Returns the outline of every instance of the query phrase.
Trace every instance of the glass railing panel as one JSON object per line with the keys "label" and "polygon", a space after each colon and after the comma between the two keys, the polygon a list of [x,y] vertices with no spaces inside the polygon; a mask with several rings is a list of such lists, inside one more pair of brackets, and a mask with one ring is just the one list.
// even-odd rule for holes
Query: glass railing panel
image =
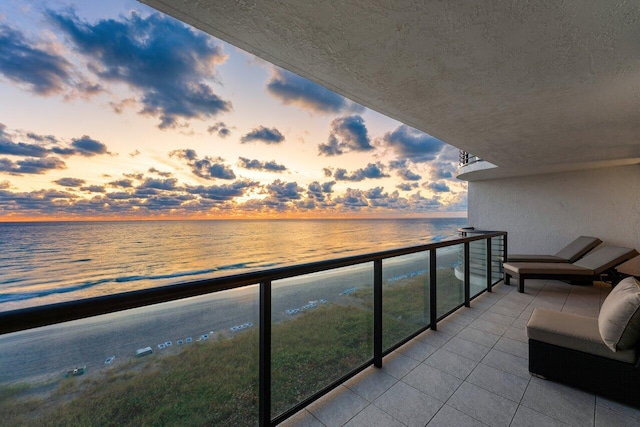
{"label": "glass railing panel", "polygon": [[388,349],[413,333],[424,327],[429,325],[430,317],[429,292],[430,277],[429,270],[429,251],[400,256],[383,260],[383,351]]}
{"label": "glass railing panel", "polygon": [[275,417],[373,358],[373,262],[353,266],[304,275],[289,279],[274,281],[272,285],[272,352],[271,356],[272,402],[271,418]]}
{"label": "glass railing panel", "polygon": [[503,278],[503,272],[502,265],[504,261],[504,252],[503,254],[504,246],[504,236],[498,236],[491,239],[492,240],[491,245],[492,251],[491,259],[492,283],[496,283]]}
{"label": "glass railing panel", "polygon": [[474,297],[487,289],[487,260],[486,253],[487,255],[486,240],[478,240],[469,242],[469,256],[470,284],[470,297]]}
{"label": "glass railing panel", "polygon": [[64,323],[0,336],[0,410],[3,425],[68,425],[89,426],[112,425],[255,425],[258,418],[258,286],[248,286],[234,290]]}
{"label": "glass railing panel", "polygon": [[437,303],[437,318],[450,311],[464,302],[464,244],[459,244],[442,248],[436,249],[436,261],[437,269],[436,273]]}

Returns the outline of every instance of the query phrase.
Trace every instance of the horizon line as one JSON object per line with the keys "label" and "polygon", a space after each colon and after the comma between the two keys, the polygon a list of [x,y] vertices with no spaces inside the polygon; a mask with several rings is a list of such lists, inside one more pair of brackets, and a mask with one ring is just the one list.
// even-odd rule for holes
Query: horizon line
{"label": "horizon line", "polygon": [[242,217],[234,216],[214,218],[210,217],[144,217],[43,217],[0,218],[0,224],[18,223],[85,222],[129,222],[162,221],[237,221],[292,220],[391,220],[445,218],[460,219],[467,218],[467,212],[444,212],[435,214],[431,213],[427,215],[418,215],[382,216],[378,215],[374,216],[298,216],[259,217],[261,216]]}

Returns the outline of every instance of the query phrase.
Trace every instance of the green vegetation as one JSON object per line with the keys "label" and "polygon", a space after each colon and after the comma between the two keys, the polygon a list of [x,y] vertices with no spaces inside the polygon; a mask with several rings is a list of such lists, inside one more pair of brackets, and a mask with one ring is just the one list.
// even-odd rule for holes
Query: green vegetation
{"label": "green vegetation", "polygon": [[[429,273],[427,273],[383,285],[383,348],[387,349],[411,334],[430,323]],[[464,289],[461,281],[456,278],[453,269],[441,269],[436,271],[437,281],[437,312],[439,316],[449,311],[464,301]],[[366,303],[368,309],[372,311],[372,297],[373,291],[370,287],[353,292],[353,296],[363,299]]]}
{"label": "green vegetation", "polygon": [[14,398],[29,389],[31,387],[27,384],[20,383],[22,384],[13,384],[2,387],[0,387],[0,404]]}
{"label": "green vegetation", "polygon": [[220,339],[215,342],[195,345],[184,349],[180,354],[162,357],[155,355],[142,359],[136,359],[99,377],[75,377],[62,379],[56,391],[45,398],[27,398],[0,402],[0,411],[3,415],[3,425],[56,426],[195,425],[252,425],[257,419],[257,394],[258,358],[257,333],[252,331],[230,339]]}
{"label": "green vegetation", "polygon": [[[163,426],[256,425],[258,417],[258,330],[252,329],[230,338],[222,337],[184,347],[177,354],[148,356],[79,377],[63,378],[44,385],[15,385],[0,387],[0,414],[3,426]],[[372,291],[367,288],[358,290],[344,299],[345,305],[325,305],[272,326],[272,416],[277,415],[371,358],[373,338]],[[418,276],[384,286],[384,346],[388,347],[428,323],[428,298],[423,297],[428,277]],[[438,300],[447,310],[459,304],[461,289],[451,270],[438,270]]]}
{"label": "green vegetation", "polygon": [[294,320],[274,325],[272,337],[272,414],[276,415],[288,409],[318,390],[336,380],[351,370],[361,365],[373,356],[373,320],[372,313],[353,306],[329,306],[308,312]]}
{"label": "green vegetation", "polygon": [[[57,388],[51,395],[36,398],[32,396],[38,387],[25,385],[0,388],[0,411],[5,426],[69,426],[182,425],[256,425],[258,417],[258,330],[250,330],[231,338],[223,338],[186,347],[179,354],[162,356],[154,355],[132,361],[108,370],[101,376],[72,377],[60,380]],[[273,414],[280,413],[347,372],[365,362],[372,354],[372,319],[370,313],[353,306],[324,306],[293,319],[273,326],[272,368],[273,384]]]}

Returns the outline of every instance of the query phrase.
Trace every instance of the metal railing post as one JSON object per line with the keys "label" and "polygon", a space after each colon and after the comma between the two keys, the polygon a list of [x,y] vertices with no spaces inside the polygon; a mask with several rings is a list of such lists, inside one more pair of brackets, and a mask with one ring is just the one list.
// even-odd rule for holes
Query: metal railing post
{"label": "metal railing post", "polygon": [[469,261],[470,253],[470,243],[465,241],[464,246],[464,303],[465,307],[470,307],[470,259]]}
{"label": "metal railing post", "polygon": [[270,426],[271,422],[271,280],[260,282],[260,312],[259,363],[259,425],[262,427]]}
{"label": "metal railing post", "polygon": [[429,260],[430,268],[429,266],[430,288],[429,296],[430,306],[430,326],[431,330],[437,330],[437,289],[436,285],[437,277],[436,249],[430,249],[429,252]]}
{"label": "metal railing post", "polygon": [[486,275],[487,273],[486,280],[486,288],[488,292],[492,292],[492,281],[493,283],[492,276],[492,245],[491,238],[486,238]]}
{"label": "metal railing post", "polygon": [[373,295],[374,313],[374,366],[378,368],[382,368],[383,346],[383,323],[382,325],[383,318],[382,285],[382,259],[378,259],[374,261],[374,291]]}
{"label": "metal railing post", "polygon": [[[502,263],[503,263],[507,262],[508,256],[508,233],[505,233],[503,237],[503,258]],[[502,275],[503,271],[502,265],[500,265],[500,271],[499,271]]]}

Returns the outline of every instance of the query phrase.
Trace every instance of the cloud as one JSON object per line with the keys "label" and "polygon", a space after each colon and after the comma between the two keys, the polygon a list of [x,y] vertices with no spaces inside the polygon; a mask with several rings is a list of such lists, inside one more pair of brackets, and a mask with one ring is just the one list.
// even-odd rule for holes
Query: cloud
{"label": "cloud", "polygon": [[363,195],[364,194],[366,198],[371,199],[378,199],[383,198],[388,196],[388,194],[387,193],[383,193],[383,187],[374,187],[374,188],[364,191]]}
{"label": "cloud", "polygon": [[224,138],[228,137],[231,133],[230,129],[226,126],[224,122],[218,122],[213,125],[208,127],[207,130],[210,134],[217,133],[218,137]]}
{"label": "cloud", "polygon": [[432,182],[427,185],[427,187],[435,192],[449,192],[451,191],[449,186],[442,182]]}
{"label": "cloud", "polygon": [[191,194],[196,194],[204,198],[216,201],[229,201],[237,197],[243,196],[248,189],[255,187],[258,183],[253,181],[243,180],[241,181],[236,181],[231,184],[207,186],[187,187],[187,191]]}
{"label": "cloud", "polygon": [[114,112],[117,114],[122,114],[126,108],[131,108],[136,107],[137,103],[135,98],[126,98],[116,102],[110,102],[109,104]]}
{"label": "cloud", "polygon": [[457,164],[459,160],[459,149],[450,145],[445,144],[445,146],[439,154],[437,159],[440,161],[452,163]]}
{"label": "cloud", "polygon": [[145,176],[141,173],[123,173],[123,177],[124,176],[127,178],[138,180],[142,180],[144,177]]}
{"label": "cloud", "polygon": [[[105,144],[93,139],[86,135],[85,135],[77,139],[73,139],[71,145],[73,150],[74,150],[72,154],[76,154],[87,157],[91,157],[97,155],[106,154],[110,154],[107,149]],[[53,151],[56,152],[55,148]]]}
{"label": "cloud", "polygon": [[431,178],[435,180],[444,179],[448,179],[453,178],[457,170],[457,164],[450,162],[434,162],[430,164],[431,168],[431,172],[430,174]]}
{"label": "cloud", "polygon": [[141,152],[140,151],[136,149],[136,150],[132,151],[134,152],[129,153],[129,156],[133,158],[134,158],[141,154]]}
{"label": "cloud", "polygon": [[177,182],[178,182],[176,178],[163,179],[147,178],[137,189],[146,189],[169,190],[175,190],[177,187]]}
{"label": "cloud", "polygon": [[[332,181],[321,183],[314,181],[308,185],[307,190],[307,195],[308,199],[307,202],[300,206],[307,210],[311,209],[327,207],[329,205],[326,201],[330,201],[333,191],[333,187],[336,183],[336,181]],[[310,201],[313,203],[308,203]]]}
{"label": "cloud", "polygon": [[[34,141],[40,142],[44,142],[52,144],[57,144],[58,140],[55,136],[51,135],[39,135],[32,132],[27,132],[26,137]],[[0,124],[0,131],[4,130],[4,126]]]}
{"label": "cloud", "polygon": [[62,178],[57,180],[53,182],[61,186],[68,187],[78,187],[82,186],[85,182],[85,180],[76,178],[72,178],[68,177],[70,178]]}
{"label": "cloud", "polygon": [[281,101],[284,105],[295,105],[301,108],[320,113],[336,114],[347,111],[358,112],[362,111],[363,107],[317,84],[288,71],[275,68],[271,79],[267,85],[267,92]]}
{"label": "cloud", "polygon": [[284,182],[280,180],[276,180],[272,183],[267,185],[266,188],[270,196],[277,200],[282,201],[297,200],[301,198],[301,192],[305,190],[295,182]]}
{"label": "cloud", "polygon": [[229,166],[222,163],[217,163],[223,161],[223,158],[212,159],[206,156],[205,158],[194,162],[192,166],[192,171],[198,176],[208,179],[218,178],[228,180],[235,179],[236,177],[235,173]]}
{"label": "cloud", "polygon": [[441,201],[439,196],[436,195],[431,198],[426,198],[422,196],[420,192],[416,192],[409,197],[409,201],[412,207],[412,210],[416,212],[427,211],[438,211],[443,205]]}
{"label": "cloud", "polygon": [[310,183],[307,188],[307,195],[309,198],[321,201],[324,201],[326,196],[325,195],[322,186],[319,182],[315,181],[311,183]]}
{"label": "cloud", "polygon": [[191,149],[182,149],[180,150],[175,150],[169,153],[170,157],[176,156],[177,157],[186,160],[190,161],[194,161],[198,159],[198,156],[195,150]]}
{"label": "cloud", "polygon": [[45,157],[51,152],[47,148],[34,144],[30,144],[21,142],[15,143],[7,139],[2,138],[2,136],[0,133],[0,154],[16,156],[41,157]]}
{"label": "cloud", "polygon": [[423,178],[422,177],[422,176],[418,174],[413,172],[407,168],[403,168],[396,171],[397,176],[398,176],[405,180],[410,181],[417,181]]}
{"label": "cloud", "polygon": [[247,169],[268,171],[275,172],[282,172],[287,170],[286,166],[279,164],[274,161],[263,162],[255,159],[251,160],[243,157],[239,157],[238,165],[243,168]]}
{"label": "cloud", "polygon": [[113,187],[125,188],[129,188],[133,187],[133,181],[130,179],[120,179],[122,180],[118,180],[110,182],[109,185]]}
{"label": "cloud", "polygon": [[171,177],[173,173],[169,172],[164,172],[159,170],[154,167],[152,167],[148,169],[149,174],[150,173],[153,173],[163,177]]}
{"label": "cloud", "polygon": [[386,146],[392,149],[400,159],[408,159],[416,163],[430,161],[436,158],[439,152],[445,147],[445,143],[429,135],[404,125],[402,125],[392,132],[388,132],[381,140],[382,145]]}
{"label": "cloud", "polygon": [[[44,157],[50,152],[45,148],[37,144],[17,143],[13,142],[13,136],[6,132],[7,127],[4,124],[0,123],[0,154],[20,156],[40,157]],[[40,138],[36,134],[34,140],[44,140],[44,137]]]}
{"label": "cloud", "polygon": [[391,209],[395,211],[408,209],[410,206],[407,199],[400,197],[398,192],[396,191],[390,194],[388,193],[382,193],[382,187],[377,187],[364,193],[368,197],[370,206],[377,208]]}
{"label": "cloud", "polygon": [[358,152],[368,151],[373,149],[364,120],[360,115],[353,115],[351,116],[341,117],[334,119],[331,123],[330,135],[326,144],[319,144],[319,154],[328,156],[339,155],[349,151],[360,151]]}
{"label": "cloud", "polygon": [[124,83],[142,95],[137,101],[143,105],[140,113],[159,118],[161,129],[178,127],[180,120],[211,118],[232,110],[232,104],[216,95],[209,83],[215,80],[215,65],[222,63],[226,60],[221,44],[215,43],[205,34],[191,29],[179,21],[156,13],[143,17],[134,11],[127,17],[100,20],[93,24],[80,19],[72,9],[64,12],[48,11],[48,18],[64,33],[77,49],[88,61],[88,67],[100,80]]}
{"label": "cloud", "polygon": [[263,142],[267,144],[278,144],[284,141],[285,137],[275,128],[267,128],[263,126],[254,129],[248,133],[241,137],[240,142],[244,144],[245,143],[257,141],[259,142]]}
{"label": "cloud", "polygon": [[[35,157],[46,157],[52,153],[64,156],[80,155],[86,157],[104,154],[111,154],[107,149],[106,145],[85,135],[81,138],[73,139],[70,145],[66,146],[55,145],[51,148],[38,144],[34,144],[19,142],[13,142],[11,137],[0,128],[0,154],[16,156]],[[46,142],[52,139],[41,139]]]}
{"label": "cloud", "polygon": [[222,179],[229,180],[237,178],[234,172],[229,166],[224,164],[224,159],[220,158],[221,157],[214,158],[206,156],[202,159],[199,159],[196,152],[191,149],[184,149],[180,150],[175,150],[170,153],[170,157],[176,157],[187,161],[188,166],[190,166],[193,173],[197,176],[207,179]]}
{"label": "cloud", "polygon": [[41,95],[48,95],[61,92],[71,80],[71,64],[64,57],[50,53],[50,51],[36,47],[36,43],[28,41],[23,33],[6,25],[0,25],[0,73],[6,78],[16,83],[26,85],[31,92]]}
{"label": "cloud", "polygon": [[[106,192],[105,187],[97,185],[79,187],[83,194],[53,190],[40,190],[27,193],[12,192],[8,190],[10,184],[5,181],[0,183],[0,211],[5,215],[51,215],[60,214],[82,218],[94,215],[123,217],[130,216],[180,215],[201,214],[215,215],[236,212],[268,214],[285,212],[290,213],[316,211],[336,214],[354,212],[378,213],[391,212],[431,212],[449,210],[463,210],[467,198],[461,194],[453,195],[444,202],[439,194],[427,199],[417,192],[407,197],[401,197],[398,191],[388,193],[380,186],[365,190],[349,188],[337,196],[331,194],[334,181],[324,183],[313,182],[303,189],[297,183],[277,180],[267,185],[247,180],[239,180],[229,184],[205,186],[181,186],[173,179],[144,178],[141,184],[133,188],[123,188],[113,192]],[[267,197],[243,200],[252,190],[259,190]]]}
{"label": "cloud", "polygon": [[409,165],[409,161],[406,159],[401,159],[399,160],[394,160],[389,162],[390,169],[395,170],[397,175],[401,178],[408,181],[417,181],[423,178],[422,176],[410,170]]}
{"label": "cloud", "polygon": [[334,181],[329,181],[331,182],[326,182],[322,184],[322,191],[325,193],[331,193],[333,192],[333,188],[332,187],[337,183]]}
{"label": "cloud", "polygon": [[84,191],[92,193],[105,193],[106,191],[105,187],[100,185],[92,185],[88,186],[84,186],[79,189],[82,191]]}
{"label": "cloud", "polygon": [[415,182],[411,182],[413,183],[403,183],[396,185],[396,189],[397,188],[404,191],[411,191],[411,190],[419,187],[419,184]]}
{"label": "cloud", "polygon": [[356,170],[349,174],[345,169],[341,168],[336,169],[333,175],[334,178],[339,181],[353,181],[357,182],[362,181],[366,179],[378,179],[383,178],[391,176],[384,173],[384,166],[380,163],[369,163],[365,168]]}
{"label": "cloud", "polygon": [[263,192],[268,193],[267,197],[260,199],[251,199],[243,203],[240,208],[246,211],[273,212],[283,212],[287,211],[292,212],[301,209],[308,209],[316,206],[314,199],[305,199],[303,196],[304,189],[295,182],[286,182],[279,180],[275,180],[274,182],[263,187]]}
{"label": "cloud", "polygon": [[366,198],[361,190],[348,188],[344,194],[336,198],[336,203],[343,205],[346,207],[351,209],[364,207],[369,205]]}
{"label": "cloud", "polygon": [[54,157],[45,157],[43,158],[32,158],[21,160],[14,162],[5,158],[0,158],[0,172],[4,172],[16,175],[29,174],[43,174],[51,170],[57,170],[66,169],[66,164],[61,159]]}

